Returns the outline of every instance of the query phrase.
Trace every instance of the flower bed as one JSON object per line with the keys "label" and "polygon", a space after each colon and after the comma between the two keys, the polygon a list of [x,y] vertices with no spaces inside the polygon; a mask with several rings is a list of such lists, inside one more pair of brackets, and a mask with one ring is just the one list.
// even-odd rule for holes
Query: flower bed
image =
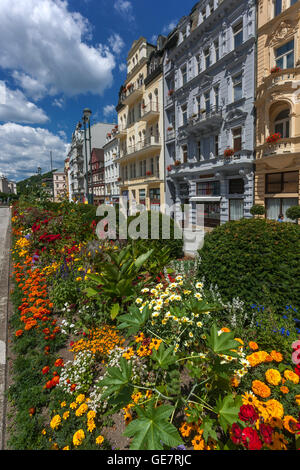
{"label": "flower bed", "polygon": [[[13,213],[14,302],[16,310],[11,322],[14,333],[13,346],[16,357],[14,367],[14,381],[9,394],[15,410],[14,429],[10,437],[10,447],[16,449],[60,449],[65,450],[88,449],[94,450],[111,449],[113,445],[106,429],[112,429],[114,416],[122,417],[124,429],[118,428],[119,442],[126,437],[132,450],[145,449],[161,450],[180,449],[209,450],[284,450],[299,448],[299,357],[300,343],[294,330],[281,342],[276,335],[265,344],[263,334],[250,322],[248,328],[239,328],[235,319],[240,305],[235,301],[225,303],[214,289],[207,290],[189,265],[170,263],[166,253],[163,267],[155,257],[154,248],[145,252],[141,245],[130,242],[124,247],[118,242],[100,241],[95,238],[95,220],[81,230],[85,223],[79,208],[70,205],[61,218],[62,205],[58,205],[56,211],[50,212],[15,206]],[[74,213],[77,219],[76,236],[73,231]]]}

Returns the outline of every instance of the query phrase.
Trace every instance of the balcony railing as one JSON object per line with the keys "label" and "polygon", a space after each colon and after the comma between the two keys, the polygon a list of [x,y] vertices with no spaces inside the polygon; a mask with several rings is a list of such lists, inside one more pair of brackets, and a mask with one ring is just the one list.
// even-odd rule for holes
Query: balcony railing
{"label": "balcony railing", "polygon": [[150,101],[147,105],[142,106],[141,113],[141,119],[145,121],[149,121],[159,116],[159,106],[158,102],[154,102]]}
{"label": "balcony railing", "polygon": [[290,139],[280,139],[280,141],[271,144],[269,143],[265,144],[263,151],[263,156],[267,156],[279,154],[290,153],[292,152],[292,143]]}
{"label": "balcony railing", "polygon": [[130,104],[136,100],[139,96],[142,96],[143,92],[143,81],[141,80],[139,81],[131,84],[131,86],[124,91],[121,96],[121,102],[124,104]]}
{"label": "balcony railing", "polygon": [[157,148],[161,146],[161,144],[159,136],[149,136],[143,140],[133,145],[128,146],[127,149],[123,151],[123,155],[124,157],[138,153],[143,153],[147,151],[152,148]]}

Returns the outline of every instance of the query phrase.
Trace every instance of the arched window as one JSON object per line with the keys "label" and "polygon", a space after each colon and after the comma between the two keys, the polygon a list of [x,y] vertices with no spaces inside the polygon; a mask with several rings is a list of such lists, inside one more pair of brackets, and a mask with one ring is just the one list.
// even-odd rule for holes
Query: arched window
{"label": "arched window", "polygon": [[280,133],[281,137],[284,138],[289,138],[290,136],[290,113],[289,109],[285,109],[280,112],[277,115],[274,120],[274,129],[275,133]]}

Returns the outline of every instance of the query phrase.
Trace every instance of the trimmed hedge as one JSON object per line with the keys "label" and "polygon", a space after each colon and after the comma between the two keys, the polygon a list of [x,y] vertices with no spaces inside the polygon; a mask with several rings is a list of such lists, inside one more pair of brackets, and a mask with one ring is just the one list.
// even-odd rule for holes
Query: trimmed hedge
{"label": "trimmed hedge", "polygon": [[234,297],[238,297],[248,305],[253,303],[262,305],[266,307],[273,306],[277,312],[282,311],[285,306],[290,305],[299,309],[300,305],[300,226],[292,223],[279,223],[275,221],[263,219],[241,219],[243,220],[229,222],[215,229],[205,236],[204,244],[199,253],[201,260],[199,268],[199,275],[205,277],[205,286],[217,285],[224,300],[231,301]]}

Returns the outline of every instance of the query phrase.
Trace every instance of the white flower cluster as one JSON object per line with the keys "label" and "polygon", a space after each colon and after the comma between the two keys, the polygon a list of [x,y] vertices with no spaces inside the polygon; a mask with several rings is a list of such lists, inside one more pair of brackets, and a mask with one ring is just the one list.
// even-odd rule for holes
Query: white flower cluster
{"label": "white flower cluster", "polygon": [[70,321],[66,320],[67,319],[62,319],[59,324],[59,325],[61,329],[61,333],[66,335],[73,334],[77,335],[78,333],[78,331],[76,329],[75,324]]}
{"label": "white flower cluster", "polygon": [[90,351],[86,350],[77,353],[73,361],[67,361],[63,369],[60,376],[60,380],[58,386],[64,390],[65,392],[70,393],[70,385],[76,384],[76,391],[82,391],[86,392],[91,384],[93,379],[93,374],[92,370],[94,365],[95,359],[93,354]]}

